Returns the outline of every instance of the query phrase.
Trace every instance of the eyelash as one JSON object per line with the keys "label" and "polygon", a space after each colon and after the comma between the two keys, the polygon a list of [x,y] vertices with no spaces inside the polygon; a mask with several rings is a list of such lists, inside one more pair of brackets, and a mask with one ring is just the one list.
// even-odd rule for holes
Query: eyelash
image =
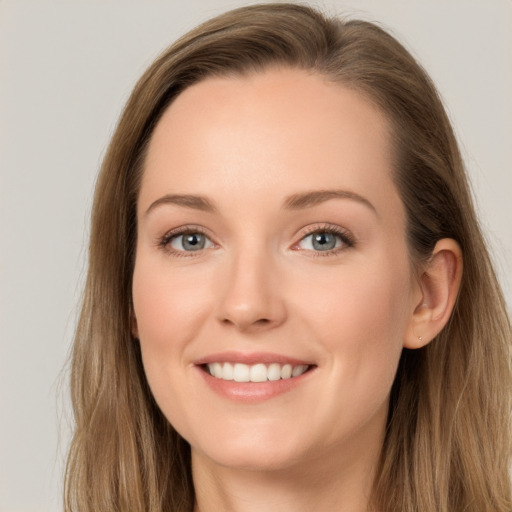
{"label": "eyelash", "polygon": [[325,233],[337,236],[341,239],[342,245],[341,247],[337,247],[324,251],[319,251],[309,250],[311,257],[323,257],[332,256],[344,251],[355,246],[355,241],[353,235],[349,232],[341,227],[329,224],[323,224],[321,225],[316,225],[309,227],[298,242],[293,246],[295,247],[307,237],[315,233]]}
{"label": "eyelash", "polygon": [[199,253],[203,251],[200,250],[196,251],[181,251],[171,248],[170,244],[175,238],[189,234],[200,234],[210,239],[210,238],[205,229],[200,226],[190,226],[177,228],[166,233],[158,242],[158,246],[173,256],[178,257],[187,257],[196,256],[195,252]]}
{"label": "eyelash", "polygon": [[[305,250],[313,257],[322,257],[334,255],[355,246],[355,241],[351,233],[337,226],[326,224],[310,226],[293,247],[295,247],[307,237],[315,233],[325,233],[337,236],[341,239],[342,246],[324,251]],[[170,247],[170,243],[176,238],[189,234],[200,234],[210,239],[205,229],[200,226],[187,226],[174,229],[166,233],[162,238],[158,240],[158,246],[173,256],[180,257],[192,257],[197,255],[196,252],[200,253],[204,250],[192,251],[186,251],[176,250]]]}

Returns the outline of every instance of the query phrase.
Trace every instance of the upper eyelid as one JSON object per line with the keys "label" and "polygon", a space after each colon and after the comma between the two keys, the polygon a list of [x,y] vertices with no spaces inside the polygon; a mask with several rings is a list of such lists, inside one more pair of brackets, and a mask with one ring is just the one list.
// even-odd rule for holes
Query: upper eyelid
{"label": "upper eyelid", "polygon": [[353,236],[351,232],[345,228],[341,226],[332,224],[327,224],[323,223],[325,224],[307,226],[305,232],[301,233],[299,241],[308,236],[314,233],[325,232],[330,232],[342,237],[344,237],[353,241]]}
{"label": "upper eyelid", "polygon": [[343,233],[347,231],[340,226],[332,224],[326,223],[322,223],[318,224],[307,225],[304,229],[307,231],[304,233],[302,233],[302,238],[303,237],[316,232],[341,232]]}
{"label": "upper eyelid", "polygon": [[213,238],[209,231],[205,228],[201,226],[197,225],[185,225],[169,230],[163,235],[158,238],[160,240],[171,240],[172,238],[191,233],[198,233],[204,235],[210,239]]}
{"label": "upper eyelid", "polygon": [[[295,242],[294,247],[295,247],[302,241],[309,236],[315,233],[331,233],[340,238],[345,245],[352,246],[356,243],[354,237],[350,231],[337,225],[323,225],[321,226],[313,226],[307,231],[301,235],[297,242]],[[333,252],[337,249],[332,249]],[[330,251],[325,251],[326,254]]]}

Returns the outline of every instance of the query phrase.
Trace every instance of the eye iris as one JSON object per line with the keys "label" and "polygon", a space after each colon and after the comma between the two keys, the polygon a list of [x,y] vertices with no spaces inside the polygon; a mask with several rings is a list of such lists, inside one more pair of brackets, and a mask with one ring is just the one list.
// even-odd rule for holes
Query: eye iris
{"label": "eye iris", "polygon": [[314,249],[319,250],[328,250],[333,249],[336,245],[336,236],[330,233],[326,232],[319,232],[321,233],[316,233],[312,235],[312,244]]}
{"label": "eye iris", "polygon": [[197,233],[191,233],[189,234],[183,235],[182,241],[183,249],[191,251],[196,251],[204,248],[205,244],[205,236],[201,234]]}

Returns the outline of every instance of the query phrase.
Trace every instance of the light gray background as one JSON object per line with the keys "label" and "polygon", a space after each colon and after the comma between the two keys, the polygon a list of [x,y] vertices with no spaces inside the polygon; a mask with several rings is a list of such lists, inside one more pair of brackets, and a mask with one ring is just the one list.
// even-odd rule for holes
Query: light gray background
{"label": "light gray background", "polygon": [[[67,405],[66,374],[60,375],[70,347],[85,264],[88,219],[94,179],[115,121],[137,77],[160,51],[182,33],[212,15],[249,2],[229,0],[147,1],[0,1],[0,338],[0,511],[60,511],[63,461],[69,437],[69,410]],[[512,302],[512,208],[509,200],[512,190],[512,9],[511,0],[439,0],[419,1],[389,0],[311,1],[327,10],[380,21],[404,42],[427,68],[438,85],[454,123],[473,182],[483,223],[510,306]]]}

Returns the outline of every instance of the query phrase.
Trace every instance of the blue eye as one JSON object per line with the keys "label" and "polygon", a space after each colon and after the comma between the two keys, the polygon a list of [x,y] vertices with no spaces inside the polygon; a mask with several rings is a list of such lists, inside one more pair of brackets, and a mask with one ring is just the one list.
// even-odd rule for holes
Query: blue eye
{"label": "blue eye", "polygon": [[179,234],[173,236],[169,241],[169,245],[173,250],[190,252],[197,251],[204,249],[209,248],[213,246],[213,244],[204,234],[196,232],[189,232],[185,233]]}
{"label": "blue eye", "polygon": [[301,249],[316,251],[329,251],[349,244],[344,239],[343,235],[330,231],[316,231],[304,237],[298,244]]}

